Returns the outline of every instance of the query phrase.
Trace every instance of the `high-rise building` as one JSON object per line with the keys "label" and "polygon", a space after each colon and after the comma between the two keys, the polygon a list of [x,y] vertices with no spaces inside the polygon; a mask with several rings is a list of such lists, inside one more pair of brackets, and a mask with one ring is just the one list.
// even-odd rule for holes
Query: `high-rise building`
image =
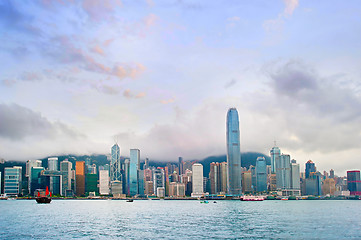
{"label": "high-rise building", "polygon": [[221,190],[221,180],[220,163],[218,163],[212,162],[210,165],[210,171],[209,175],[210,185],[210,193],[212,194],[216,194],[220,192]]}
{"label": "high-rise building", "polygon": [[300,190],[300,168],[299,164],[296,163],[296,160],[293,159],[291,162],[291,189],[296,189]]}
{"label": "high-rise building", "polygon": [[330,171],[330,175],[329,176],[330,178],[334,178],[335,177],[334,172],[334,170],[332,168]]}
{"label": "high-rise building", "polygon": [[282,154],[276,163],[275,162],[276,168],[276,173],[277,189],[282,190],[287,189],[291,189],[291,178],[290,159],[290,155],[286,154]]}
{"label": "high-rise building", "polygon": [[180,157],[178,159],[179,175],[182,175],[184,173],[183,164],[183,159],[184,158]]}
{"label": "high-rise building", "polygon": [[27,160],[26,165],[26,170],[25,177],[29,177],[31,174],[30,172],[32,167],[40,167],[42,166],[42,162],[39,160]]}
{"label": "high-rise building", "polygon": [[360,171],[358,170],[354,170],[352,171],[347,171],[347,187],[350,192],[350,195],[356,195],[360,196],[361,194],[361,188]]}
{"label": "high-rise building", "polygon": [[138,186],[139,188],[138,181],[138,174],[140,167],[140,153],[139,149],[130,149],[130,154],[129,173],[129,195],[132,196],[139,194],[139,191]]}
{"label": "high-rise building", "polygon": [[60,171],[62,174],[62,194],[65,196],[71,196],[73,195],[72,190],[72,163],[66,159],[60,163]]}
{"label": "high-rise building", "polygon": [[270,151],[271,161],[271,169],[272,173],[276,173],[276,162],[278,162],[281,155],[281,151],[278,147],[274,146]]}
{"label": "high-rise building", "polygon": [[184,197],[185,195],[185,184],[183,183],[172,182],[171,184],[170,182],[169,196],[174,197]]}
{"label": "high-rise building", "polygon": [[110,170],[110,180],[113,181],[121,181],[122,179],[121,172],[120,153],[120,148],[118,144],[114,144],[111,149],[111,153]]}
{"label": "high-rise building", "polygon": [[22,167],[20,166],[15,166],[11,168],[10,167],[6,167],[4,170],[5,174],[4,175],[4,194],[9,195],[17,195],[21,194],[22,186]]}
{"label": "high-rise building", "polygon": [[256,191],[261,192],[267,191],[267,168],[266,161],[264,157],[258,157],[256,161]]}
{"label": "high-rise building", "polygon": [[226,130],[227,150],[227,160],[228,172],[227,176],[228,188],[228,194],[235,195],[241,195],[242,191],[241,178],[241,164],[240,141],[240,135],[238,113],[236,108],[229,108],[227,115],[227,121],[226,125],[227,131]]}
{"label": "high-rise building", "polygon": [[85,191],[87,194],[88,196],[90,192],[91,193],[99,194],[98,185],[98,174],[86,174]]}
{"label": "high-rise building", "polygon": [[305,195],[309,195],[318,196],[322,195],[322,185],[321,187],[322,182],[321,175],[319,172],[310,172],[310,173],[309,177],[305,179]]}
{"label": "high-rise building", "polygon": [[203,181],[203,165],[199,163],[194,163],[192,167],[192,197],[199,197],[203,195],[204,194]]}
{"label": "high-rise building", "polygon": [[102,195],[109,195],[109,171],[107,170],[99,170],[99,194]]}
{"label": "high-rise building", "polygon": [[145,195],[153,195],[154,193],[154,188],[153,181],[145,181]]}
{"label": "high-rise building", "polygon": [[252,191],[252,175],[251,171],[243,171],[242,174],[242,189],[244,193],[251,193]]}
{"label": "high-rise building", "polygon": [[220,192],[224,194],[227,193],[227,168],[228,168],[227,166],[227,162],[223,162],[221,163],[220,164],[220,173],[221,187]]}
{"label": "high-rise building", "polygon": [[157,188],[165,188],[165,173],[163,168],[158,168],[153,170],[153,188],[154,186],[153,192],[156,193],[157,193]]}
{"label": "high-rise building", "polygon": [[44,170],[44,167],[32,167],[30,171],[29,171],[31,174],[28,179],[29,179],[29,194],[32,195],[33,195],[36,189],[44,189],[45,187],[42,182],[41,179],[41,174]]}
{"label": "high-rise building", "polygon": [[50,157],[52,158],[48,158],[48,170],[57,171],[58,171],[58,157]]}
{"label": "high-rise building", "polygon": [[336,188],[335,186],[335,182],[334,178],[326,178],[323,182],[321,189],[322,187],[322,194],[324,195],[328,195],[333,196],[335,192]]}
{"label": "high-rise building", "polygon": [[149,168],[149,158],[145,158],[145,161],[143,170],[145,170]]}
{"label": "high-rise building", "polygon": [[312,160],[308,160],[305,166],[305,178],[309,178],[311,173],[316,173],[316,168],[315,164]]}
{"label": "high-rise building", "polygon": [[75,172],[76,170],[76,195],[79,196],[85,196],[85,161],[76,161]]}

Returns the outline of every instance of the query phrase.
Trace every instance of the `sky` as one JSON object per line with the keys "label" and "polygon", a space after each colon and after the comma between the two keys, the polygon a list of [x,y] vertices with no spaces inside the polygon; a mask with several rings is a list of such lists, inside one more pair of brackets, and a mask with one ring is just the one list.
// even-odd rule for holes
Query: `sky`
{"label": "sky", "polygon": [[361,169],[361,8],[359,1],[309,0],[200,1],[180,0],[78,0],[11,0],[0,1],[0,158],[23,161],[64,154],[108,154],[115,141],[121,146],[121,155],[129,156],[129,148],[140,148],[141,157],[165,161],[176,161],[180,155],[186,160],[197,159],[226,153],[226,114],[230,107],[237,107],[240,119],[241,152],[260,152],[268,155],[275,142],[282,152],[297,160],[303,170],[307,160],[312,159],[319,171],[335,169],[336,174],[344,175],[346,170]]}

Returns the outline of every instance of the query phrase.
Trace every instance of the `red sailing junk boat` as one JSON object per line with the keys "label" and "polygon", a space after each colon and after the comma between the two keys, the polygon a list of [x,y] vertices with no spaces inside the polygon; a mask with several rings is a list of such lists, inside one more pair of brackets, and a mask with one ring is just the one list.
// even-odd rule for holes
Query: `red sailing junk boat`
{"label": "red sailing junk boat", "polygon": [[36,202],[39,203],[50,203],[51,201],[51,194],[52,196],[51,191],[50,193],[47,186],[46,189],[45,195],[41,195],[39,191],[38,194],[38,196],[36,198]]}

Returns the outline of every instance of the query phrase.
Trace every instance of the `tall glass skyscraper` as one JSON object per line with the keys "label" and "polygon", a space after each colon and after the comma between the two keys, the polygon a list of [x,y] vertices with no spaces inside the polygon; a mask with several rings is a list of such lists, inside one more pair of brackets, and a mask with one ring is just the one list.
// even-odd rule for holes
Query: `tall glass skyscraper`
{"label": "tall glass skyscraper", "polygon": [[256,161],[256,191],[260,192],[267,191],[267,168],[266,161],[264,157],[258,157]]}
{"label": "tall glass skyscraper", "polygon": [[118,144],[114,144],[111,149],[111,157],[110,174],[111,174],[110,179],[112,181],[121,181],[121,173],[120,154],[120,148]]}
{"label": "tall glass skyscraper", "polygon": [[242,190],[241,187],[241,164],[240,141],[240,137],[239,124],[238,113],[236,108],[229,108],[227,115],[227,121],[226,125],[227,129],[226,135],[227,147],[227,178],[228,186],[227,193],[233,195],[241,195]]}
{"label": "tall glass skyscraper", "polygon": [[278,162],[280,158],[281,152],[281,151],[278,147],[274,146],[271,150],[270,152],[271,160],[271,169],[272,173],[276,173],[276,162]]}

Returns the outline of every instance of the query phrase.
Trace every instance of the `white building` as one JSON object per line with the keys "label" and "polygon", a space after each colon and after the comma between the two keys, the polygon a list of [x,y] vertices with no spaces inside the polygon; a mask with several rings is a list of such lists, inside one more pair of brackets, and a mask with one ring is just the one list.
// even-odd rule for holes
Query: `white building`
{"label": "white building", "polygon": [[191,196],[194,197],[201,197],[203,194],[204,196],[203,185],[203,165],[199,163],[196,163],[192,165],[192,192]]}
{"label": "white building", "polygon": [[109,171],[107,170],[99,170],[99,194],[102,195],[109,195]]}
{"label": "white building", "polygon": [[52,158],[48,158],[48,170],[58,171],[58,158],[56,157],[50,157]]}
{"label": "white building", "polygon": [[40,167],[42,166],[42,162],[39,160],[27,160],[26,165],[26,171],[25,176],[28,177],[31,175],[31,168],[34,167]]}

